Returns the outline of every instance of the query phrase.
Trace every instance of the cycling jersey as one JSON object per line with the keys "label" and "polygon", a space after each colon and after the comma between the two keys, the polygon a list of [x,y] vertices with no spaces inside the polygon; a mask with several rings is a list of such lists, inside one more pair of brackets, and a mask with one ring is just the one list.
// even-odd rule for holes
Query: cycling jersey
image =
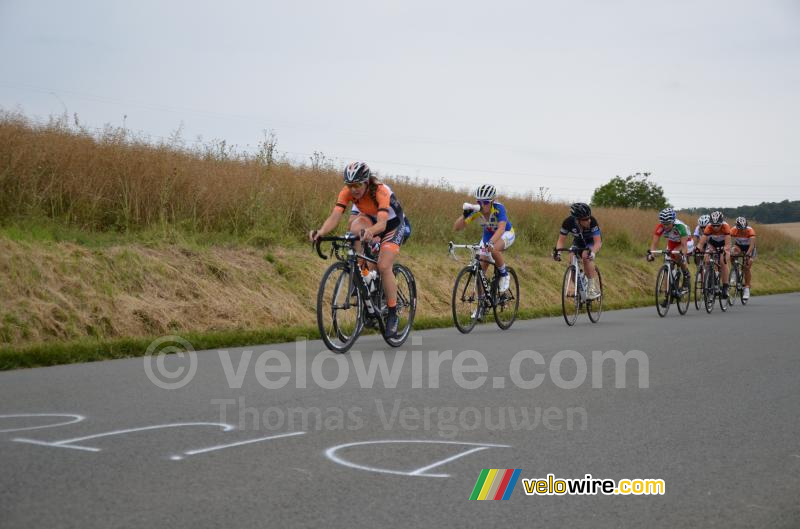
{"label": "cycling jersey", "polygon": [[492,237],[496,231],[500,222],[506,221],[505,232],[513,232],[513,228],[507,214],[505,206],[498,202],[493,202],[488,221],[480,211],[476,211],[471,214],[465,219],[465,223],[470,223],[477,219],[483,227],[483,242],[488,242]]}
{"label": "cycling jersey", "polygon": [[717,243],[724,242],[726,236],[731,235],[731,230],[729,225],[725,221],[719,226],[715,227],[710,224],[705,227],[704,234],[708,239]]}
{"label": "cycling jersey", "polygon": [[561,235],[573,234],[573,245],[582,248],[594,245],[594,236],[601,236],[601,231],[595,217],[591,216],[588,229],[581,226],[577,218],[570,216],[563,221],[560,231]]}
{"label": "cycling jersey", "polygon": [[388,213],[388,218],[385,232],[391,231],[397,228],[403,220],[403,211],[396,197],[389,187],[384,184],[379,184],[375,194],[377,202],[371,198],[370,193],[366,192],[360,199],[355,200],[349,188],[346,185],[339,193],[335,207],[340,208],[343,213],[346,209],[348,203],[352,202],[357,211],[371,218],[373,222],[377,222],[377,215],[379,211],[384,211]]}
{"label": "cycling jersey", "polygon": [[737,227],[732,228],[730,233],[735,242],[739,246],[747,247],[750,245],[752,237],[755,237],[755,232],[753,228],[749,226],[745,227],[747,228],[741,229]]}
{"label": "cycling jersey", "polygon": [[670,229],[667,231],[663,224],[659,223],[656,227],[654,234],[660,237],[662,236],[673,242],[680,242],[682,237],[687,237],[688,239],[689,234],[687,225],[678,219],[676,219]]}

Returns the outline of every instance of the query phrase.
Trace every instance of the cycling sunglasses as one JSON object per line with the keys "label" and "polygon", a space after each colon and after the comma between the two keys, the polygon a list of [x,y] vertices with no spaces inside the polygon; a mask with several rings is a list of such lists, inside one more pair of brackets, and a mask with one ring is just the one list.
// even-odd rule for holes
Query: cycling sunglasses
{"label": "cycling sunglasses", "polygon": [[482,206],[485,205],[490,204],[494,201],[490,200],[478,200],[478,204]]}

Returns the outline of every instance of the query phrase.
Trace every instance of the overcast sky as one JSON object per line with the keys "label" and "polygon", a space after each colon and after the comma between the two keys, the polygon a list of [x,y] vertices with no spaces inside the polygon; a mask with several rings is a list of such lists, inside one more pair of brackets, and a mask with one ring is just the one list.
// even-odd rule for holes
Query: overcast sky
{"label": "overcast sky", "polygon": [[319,150],[338,167],[354,159],[364,159],[380,173],[449,181],[458,187],[493,182],[504,191],[520,193],[545,187],[555,199],[588,201],[594,189],[614,176],[649,171],[677,207],[735,205],[800,198],[800,0],[593,1],[343,0],[230,1],[0,0],[0,108],[19,109],[34,119],[75,112],[87,126],[123,125],[159,140],[181,127],[186,141],[224,139],[243,148],[253,148],[269,129],[277,135],[279,151],[300,162]]}

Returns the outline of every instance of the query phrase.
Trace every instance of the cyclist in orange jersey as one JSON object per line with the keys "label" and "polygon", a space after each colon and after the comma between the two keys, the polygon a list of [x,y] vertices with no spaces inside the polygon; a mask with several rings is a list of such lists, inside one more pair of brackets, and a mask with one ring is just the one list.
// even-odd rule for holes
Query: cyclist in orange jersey
{"label": "cyclist in orange jersey", "polygon": [[353,162],[344,169],[344,186],[340,192],[332,212],[319,229],[310,232],[309,237],[312,242],[333,230],[341,220],[350,203],[356,206],[359,213],[349,220],[349,229],[361,238],[356,243],[356,250],[360,252],[362,241],[371,242],[373,238],[380,238],[380,250],[377,266],[389,310],[386,326],[386,337],[392,337],[396,335],[398,323],[396,312],[397,296],[397,285],[392,269],[395,259],[406,236],[406,225],[403,210],[393,192],[373,175],[365,162]]}
{"label": "cyclist in orange jersey", "polygon": [[[727,299],[728,295],[729,281],[729,268],[728,261],[730,257],[731,249],[731,232],[730,227],[724,220],[724,214],[720,211],[715,211],[710,214],[710,223],[705,228],[698,244],[698,249],[703,252],[707,243],[718,250],[723,248],[723,257],[720,261],[721,273],[721,280],[723,284],[722,293],[723,299]],[[711,256],[705,255],[705,263],[709,262]]]}
{"label": "cyclist in orange jersey", "polygon": [[731,249],[731,254],[734,256],[745,254],[744,265],[744,287],[742,296],[745,301],[750,298],[750,291],[753,261],[756,256],[756,235],[754,229],[748,225],[747,219],[741,216],[736,219],[735,227],[731,231],[731,236],[735,245]]}

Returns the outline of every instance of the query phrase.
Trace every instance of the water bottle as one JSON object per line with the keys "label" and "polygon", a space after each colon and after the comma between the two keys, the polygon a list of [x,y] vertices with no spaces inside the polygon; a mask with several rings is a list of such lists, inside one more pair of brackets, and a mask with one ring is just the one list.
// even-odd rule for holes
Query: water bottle
{"label": "water bottle", "polygon": [[580,276],[580,280],[581,296],[584,296],[587,290],[587,278],[585,274],[581,274]]}
{"label": "water bottle", "polygon": [[372,293],[376,290],[375,279],[377,276],[377,272],[374,270],[369,270],[365,269],[361,271],[364,278],[365,283],[369,292]]}

